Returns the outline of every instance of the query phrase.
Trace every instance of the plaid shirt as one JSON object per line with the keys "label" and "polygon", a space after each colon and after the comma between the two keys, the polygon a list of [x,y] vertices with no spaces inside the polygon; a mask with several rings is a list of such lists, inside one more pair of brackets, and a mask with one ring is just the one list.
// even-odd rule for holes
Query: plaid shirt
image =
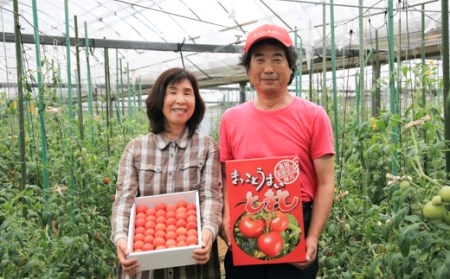
{"label": "plaid shirt", "polygon": [[[216,238],[221,220],[223,203],[221,179],[221,169],[220,165],[218,147],[214,140],[208,136],[196,132],[192,137],[188,137],[188,129],[186,129],[184,135],[175,141],[167,140],[160,134],[150,133],[132,140],[126,147],[119,164],[116,198],[112,208],[112,216],[111,220],[112,230],[111,240],[115,243],[122,238],[127,239],[130,212],[135,197],[194,190],[199,190],[201,223],[203,229],[209,229]],[[136,278],[220,278],[220,270],[216,242],[212,249],[210,261],[204,265],[196,265],[141,272]],[[123,272],[119,264],[118,278],[128,278]]]}

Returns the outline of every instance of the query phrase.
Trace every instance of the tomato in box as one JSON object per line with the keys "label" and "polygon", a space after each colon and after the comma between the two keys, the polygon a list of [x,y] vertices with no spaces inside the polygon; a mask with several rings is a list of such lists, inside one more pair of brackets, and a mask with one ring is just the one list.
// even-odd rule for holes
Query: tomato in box
{"label": "tomato in box", "polygon": [[[139,261],[141,271],[150,270],[170,267],[191,265],[195,264],[192,254],[195,249],[201,248],[201,224],[197,221],[197,228],[189,230],[189,236],[187,236],[188,230],[186,229],[187,207],[188,204],[194,204],[196,208],[200,208],[198,191],[183,192],[142,197],[137,197],[131,211],[128,238],[128,247],[131,252],[127,258],[135,258]],[[144,238],[136,247],[138,251],[133,250],[134,243],[133,238],[135,232],[139,227],[139,233],[142,234],[141,226],[136,226],[135,222],[142,219],[145,221],[144,228]],[[167,217],[168,209],[173,212],[180,212],[179,218],[185,221],[184,226],[178,227],[171,220],[169,225],[166,223],[168,218],[174,218],[178,220],[175,216]],[[160,223],[156,222],[156,213],[160,210],[164,210],[164,224],[160,218]],[[136,219],[136,216],[141,212],[146,213],[147,217]],[[196,211],[196,220],[200,220],[200,212]],[[151,237],[147,238],[147,242],[152,238],[152,243],[146,243],[146,236],[151,235]],[[149,216],[155,216],[154,221],[148,221]],[[158,215],[163,216],[161,211]],[[159,207],[157,211],[155,207]],[[155,228],[160,224],[157,229]]]}

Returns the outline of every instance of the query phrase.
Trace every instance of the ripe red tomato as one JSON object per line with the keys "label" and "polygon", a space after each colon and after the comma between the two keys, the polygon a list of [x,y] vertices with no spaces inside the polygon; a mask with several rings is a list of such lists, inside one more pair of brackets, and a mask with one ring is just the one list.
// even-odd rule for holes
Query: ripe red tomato
{"label": "ripe red tomato", "polygon": [[155,231],[165,231],[167,227],[165,223],[157,223],[155,227]]}
{"label": "ripe red tomato", "polygon": [[178,207],[176,211],[176,215],[182,214],[187,215],[187,209],[184,207]]}
{"label": "ripe red tomato", "polygon": [[148,243],[152,244],[154,240],[154,236],[152,235],[146,235],[144,238],[144,242],[145,244]]}
{"label": "ripe red tomato", "polygon": [[197,245],[198,241],[198,239],[196,235],[191,235],[187,237],[186,240],[186,244],[189,245]]}
{"label": "ripe red tomato", "polygon": [[147,210],[148,209],[147,206],[143,205],[140,205],[136,207],[136,213],[141,213],[139,212],[145,213]]}
{"label": "ripe red tomato", "polygon": [[167,212],[169,212],[176,211],[176,207],[177,208],[175,204],[169,204],[168,206],[167,204],[166,211]]}
{"label": "ripe red tomato", "polygon": [[165,217],[166,213],[166,211],[162,209],[158,210],[157,210],[155,214],[155,217],[159,217],[161,216]]}
{"label": "ripe red tomato", "polygon": [[144,227],[146,222],[145,219],[141,219],[143,218],[135,220],[135,227]]}
{"label": "ripe red tomato", "polygon": [[196,216],[197,214],[196,210],[192,209],[188,210],[187,209],[186,215],[187,213],[187,217],[190,216]]}
{"label": "ripe red tomato", "polygon": [[160,245],[156,247],[155,250],[161,250],[169,248],[165,245]]}
{"label": "ripe red tomato", "polygon": [[186,235],[187,233],[187,229],[184,227],[178,227],[176,230],[177,235]]}
{"label": "ripe red tomato", "polygon": [[155,233],[154,237],[157,238],[155,237],[160,237],[165,238],[165,233],[166,235],[165,231],[160,230],[156,230],[158,231],[155,231]]}
{"label": "ripe red tomato", "polygon": [[258,244],[258,248],[265,254],[270,257],[274,257],[278,255],[281,251],[283,247],[283,239],[280,233],[275,231],[273,232],[265,233],[258,237],[257,244]]}
{"label": "ripe red tomato", "polygon": [[246,215],[241,218],[241,219],[239,223],[239,230],[244,237],[249,238],[255,238],[261,235],[263,232],[265,226],[265,222],[263,219],[259,218],[254,219],[252,215]]}
{"label": "ripe red tomato", "polygon": [[190,230],[191,229],[197,229],[197,223],[195,222],[188,222],[186,225],[186,229]]}
{"label": "ripe red tomato", "polygon": [[184,200],[179,200],[176,205],[178,209],[179,208],[181,207],[185,207],[187,206],[187,202]]}
{"label": "ripe red tomato", "polygon": [[194,203],[189,203],[186,205],[186,209],[189,210],[196,210],[196,204]]}
{"label": "ripe red tomato", "polygon": [[139,241],[144,241],[144,234],[140,233],[136,234],[134,236],[134,242]]}
{"label": "ripe red tomato", "polygon": [[186,234],[187,237],[192,236],[190,235],[197,236],[198,234],[198,233],[197,229],[189,229]]}
{"label": "ripe red tomato", "polygon": [[181,241],[185,242],[186,240],[186,236],[184,235],[178,235],[176,239],[177,242],[183,242]]}
{"label": "ripe red tomato", "polygon": [[157,224],[153,221],[146,221],[144,227],[145,225],[145,229],[151,229],[149,228],[154,229],[156,225]]}
{"label": "ripe red tomato", "polygon": [[155,209],[156,211],[160,210],[164,210],[164,212],[167,206],[166,203],[162,202],[159,203],[155,205]]}
{"label": "ripe red tomato", "polygon": [[164,231],[168,232],[171,231],[176,232],[177,227],[174,225],[167,225],[166,230]]}
{"label": "ripe red tomato", "polygon": [[154,221],[155,222],[156,221],[156,217],[153,215],[149,215],[146,217],[146,221]]}
{"label": "ripe red tomato", "polygon": [[160,216],[156,217],[156,221],[155,219],[156,224],[160,223],[164,223],[165,224],[167,220],[165,216]]}
{"label": "ripe red tomato", "polygon": [[175,210],[173,211],[167,211],[165,217],[168,218],[173,218],[171,217],[175,218],[176,217],[176,213]]}
{"label": "ripe red tomato", "polygon": [[270,231],[273,231],[282,232],[286,230],[289,224],[289,218],[287,214],[283,212],[279,211],[276,211],[276,215],[270,222]]}
{"label": "ripe red tomato", "polygon": [[177,235],[175,231],[168,231],[170,232],[166,232],[165,237],[166,240],[173,239],[174,241],[177,237]]}
{"label": "ripe red tomato", "polygon": [[134,233],[135,235],[140,233],[144,234],[145,230],[146,230],[145,227],[136,227]]}
{"label": "ripe red tomato", "polygon": [[165,240],[164,238],[160,237],[155,237],[154,241],[153,242],[153,246],[156,247],[161,246],[159,245],[164,245],[166,241]]}
{"label": "ripe red tomato", "polygon": [[165,244],[166,247],[168,248],[172,248],[176,247],[177,242],[176,241],[175,239],[168,239]]}
{"label": "ripe red tomato", "polygon": [[182,227],[186,227],[187,222],[183,219],[178,219],[176,222],[176,226],[177,228]]}
{"label": "ripe red tomato", "polygon": [[110,183],[110,178],[104,178],[103,181],[104,184],[107,185]]}
{"label": "ripe red tomato", "polygon": [[142,248],[143,251],[149,251],[154,250],[154,246],[150,243],[145,243]]}
{"label": "ripe red tomato", "polygon": [[155,208],[148,208],[145,212],[145,213],[147,216],[151,215],[155,215],[156,211]]}
{"label": "ripe red tomato", "polygon": [[197,220],[197,217],[195,216],[188,216],[186,219],[187,223],[191,222],[195,222],[196,224]]}
{"label": "ripe red tomato", "polygon": [[139,249],[142,249],[143,245],[144,247],[144,242],[142,241],[137,240],[139,241],[134,242],[133,249],[135,251]]}
{"label": "ripe red tomato", "polygon": [[147,217],[145,213],[140,212],[136,214],[135,219],[140,219],[141,218],[146,219],[146,217]]}

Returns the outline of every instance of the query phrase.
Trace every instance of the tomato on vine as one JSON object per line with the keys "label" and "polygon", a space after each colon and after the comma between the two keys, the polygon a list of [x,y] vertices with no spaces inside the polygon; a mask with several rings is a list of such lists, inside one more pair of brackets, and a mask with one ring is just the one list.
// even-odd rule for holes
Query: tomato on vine
{"label": "tomato on vine", "polygon": [[250,215],[247,215],[243,216],[239,222],[239,230],[244,237],[249,238],[256,238],[262,234],[266,224],[264,220],[262,219],[249,214]]}
{"label": "tomato on vine", "polygon": [[266,233],[259,236],[257,241],[258,247],[264,254],[270,257],[274,257],[278,255],[281,251],[283,247],[283,242],[284,244],[283,238],[280,233],[281,232],[271,231],[273,232]]}
{"label": "tomato on vine", "polygon": [[270,231],[273,231],[282,232],[286,230],[289,224],[289,218],[287,214],[281,211],[276,211],[275,216],[270,222]]}

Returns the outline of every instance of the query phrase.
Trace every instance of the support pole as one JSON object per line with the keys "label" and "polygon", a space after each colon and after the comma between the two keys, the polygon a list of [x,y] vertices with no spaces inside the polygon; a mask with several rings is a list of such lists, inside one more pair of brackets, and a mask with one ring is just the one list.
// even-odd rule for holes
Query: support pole
{"label": "support pole", "polygon": [[70,55],[71,57],[70,48],[70,34],[69,30],[68,9],[68,0],[64,0],[65,10],[65,27],[66,35],[65,33],[66,41],[66,48],[67,80],[68,108],[69,128],[69,132],[71,135],[71,129],[73,121],[72,99],[72,91],[71,74],[71,70]]}
{"label": "support pole", "polygon": [[87,26],[87,22],[84,22],[85,40],[86,60],[87,73],[88,93],[88,108],[90,117],[89,121],[89,125],[91,138],[91,143],[93,147],[95,145],[94,134],[94,126],[93,121],[94,123],[94,118],[92,100],[92,89],[90,72],[89,53],[88,31]]}
{"label": "support pole", "polygon": [[[42,86],[42,78],[39,45],[39,33],[37,13],[36,0],[32,0],[33,12],[33,18],[35,41],[36,61],[38,85],[39,107],[40,126],[41,136],[41,152],[43,183],[44,197],[47,202],[49,197],[48,192],[48,179],[47,156],[47,144],[45,128],[45,110]],[[17,67],[19,91],[19,100],[22,93],[22,80],[21,76],[22,68],[22,59],[20,47],[20,35],[19,37],[20,28],[18,16],[18,7],[16,10],[17,0],[14,0],[14,11],[16,26],[16,45]],[[23,135],[23,107],[19,106],[20,112],[20,134]],[[50,215],[45,216],[45,225],[50,226]],[[22,146],[25,142],[21,136],[21,156],[22,154],[22,147],[25,152],[25,150]],[[25,156],[23,152],[22,167],[25,168]],[[50,235],[51,231],[49,227],[47,234]],[[18,105],[22,104],[21,100]],[[22,177],[25,179],[26,175]]]}
{"label": "support pole", "polygon": [[[84,134],[83,113],[82,105],[81,86],[81,78],[80,63],[80,59],[79,52],[80,52],[78,43],[77,43],[75,48],[76,52],[76,62],[77,72],[76,70],[77,78],[77,93],[78,107],[78,111],[79,131],[81,140],[85,139],[84,138]],[[78,42],[78,29],[77,16],[74,16],[74,20],[75,34],[76,42]]]}
{"label": "support pole", "polygon": [[[390,99],[390,111],[392,115],[397,114],[396,99],[395,93],[396,93],[394,74],[395,69],[394,68],[394,37],[393,14],[393,0],[388,0],[388,46],[389,68],[389,77]],[[391,170],[393,175],[397,175],[399,166],[398,165],[397,156],[398,154],[395,148],[392,155],[392,161]],[[393,125],[391,129],[391,141],[394,146],[397,146],[398,142],[398,129],[397,125]]]}
{"label": "support pole", "polygon": [[[24,107],[22,66],[23,65],[22,56],[21,42],[20,31],[19,12],[18,7],[18,0],[14,0],[13,6],[14,12],[14,21],[15,23],[14,27],[15,33],[16,60],[17,70],[18,92],[19,126],[19,140],[20,162],[21,172],[20,185],[20,189],[23,190],[26,184],[26,168],[25,133],[25,122]],[[47,164],[46,155],[45,134],[44,135],[42,147],[43,148],[42,157],[44,180],[44,189],[47,194],[48,183],[46,179],[47,167],[46,169]],[[42,118],[43,116],[43,111],[40,110],[39,112]],[[42,125],[45,122],[41,122]],[[40,70],[40,64],[39,67]]]}
{"label": "support pole", "polygon": [[326,29],[326,5],[322,3],[323,13],[323,17],[322,36],[323,40],[322,45],[322,105],[328,113],[328,103],[327,84],[326,76],[327,70],[327,61],[326,59],[327,55],[327,51],[326,36],[327,38]]}
{"label": "support pole", "polygon": [[443,0],[445,1],[441,1],[442,25],[442,52],[441,50],[443,69],[443,88],[444,110],[445,141],[447,142],[447,151],[445,151],[446,163],[446,167],[447,179],[450,179],[450,143],[449,145],[450,137],[450,110],[449,87],[450,83],[449,62],[449,34],[448,36],[449,29],[448,4],[448,0]]}
{"label": "support pole", "polygon": [[365,54],[364,41],[364,36],[365,32],[364,27],[363,1],[364,0],[359,0],[359,62],[360,66],[359,73],[359,88],[360,98],[359,102],[360,110],[360,121],[364,122],[366,119],[366,111],[365,88],[364,75],[365,71],[365,67],[364,63],[365,59],[364,54]]}
{"label": "support pole", "polygon": [[375,60],[372,64],[373,65],[372,76],[372,88],[374,88],[374,90],[372,98],[372,116],[378,116],[380,112],[381,104],[381,91],[379,86],[377,85],[381,75],[380,65],[379,52],[378,31],[377,29],[375,32],[375,54],[372,59]]}
{"label": "support pole", "polygon": [[[339,130],[338,122],[339,124],[338,113],[337,93],[336,70],[336,55],[335,40],[334,5],[334,1],[330,0],[330,19],[331,43],[332,65],[332,70],[333,92],[334,116],[334,124],[335,150],[336,154],[335,158],[336,162],[340,163],[339,144],[339,135],[338,128]],[[336,180],[340,182],[340,179]]]}

